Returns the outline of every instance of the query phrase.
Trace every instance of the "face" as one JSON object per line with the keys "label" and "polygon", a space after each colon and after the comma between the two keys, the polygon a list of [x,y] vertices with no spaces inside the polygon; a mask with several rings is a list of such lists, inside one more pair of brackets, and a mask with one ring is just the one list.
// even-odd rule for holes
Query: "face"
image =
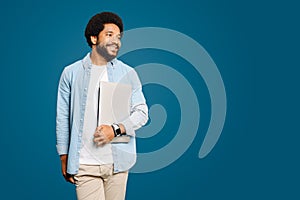
{"label": "face", "polygon": [[107,60],[105,61],[110,61],[116,57],[121,46],[121,35],[120,30],[117,25],[113,24],[105,24],[104,27],[104,29],[99,33],[96,44],[96,50],[98,54],[99,54]]}

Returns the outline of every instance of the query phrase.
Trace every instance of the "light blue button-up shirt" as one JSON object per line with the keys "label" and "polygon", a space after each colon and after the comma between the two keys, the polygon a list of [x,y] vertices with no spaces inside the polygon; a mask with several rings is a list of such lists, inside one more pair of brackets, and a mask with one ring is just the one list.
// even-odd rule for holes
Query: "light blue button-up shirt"
{"label": "light blue button-up shirt", "polygon": [[[86,108],[87,95],[92,63],[90,57],[90,52],[83,59],[65,67],[61,75],[58,88],[57,102],[56,131],[57,140],[56,145],[59,156],[60,155],[68,154],[67,172],[70,174],[77,174],[79,166],[79,158],[82,141],[85,108]],[[136,154],[135,131],[146,123],[148,119],[148,110],[142,90],[141,83],[135,70],[117,59],[114,59],[107,63],[108,82],[117,82],[132,85],[131,108],[131,112],[130,117],[118,123],[122,123],[126,129],[126,133],[131,138],[129,143],[112,143],[112,150],[114,165],[114,172],[119,172],[128,170],[136,163]]]}

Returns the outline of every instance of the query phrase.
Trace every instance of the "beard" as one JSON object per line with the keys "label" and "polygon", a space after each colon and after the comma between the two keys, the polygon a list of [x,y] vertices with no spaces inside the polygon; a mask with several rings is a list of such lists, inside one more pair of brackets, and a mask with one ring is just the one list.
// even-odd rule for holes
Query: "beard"
{"label": "beard", "polygon": [[[99,42],[96,46],[96,50],[98,54],[99,54],[103,57],[104,57],[107,62],[108,62],[114,59],[117,55],[119,50],[119,46],[114,44],[108,44],[104,45],[100,43]],[[113,48],[114,49],[112,50],[117,52],[114,54],[109,53],[109,48]]]}

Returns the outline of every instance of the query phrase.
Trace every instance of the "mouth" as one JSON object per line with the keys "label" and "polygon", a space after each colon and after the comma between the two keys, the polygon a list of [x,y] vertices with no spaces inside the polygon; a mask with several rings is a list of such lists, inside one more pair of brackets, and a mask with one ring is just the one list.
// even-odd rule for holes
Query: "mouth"
{"label": "mouth", "polygon": [[114,44],[109,45],[107,47],[112,51],[117,52],[119,50],[119,46]]}

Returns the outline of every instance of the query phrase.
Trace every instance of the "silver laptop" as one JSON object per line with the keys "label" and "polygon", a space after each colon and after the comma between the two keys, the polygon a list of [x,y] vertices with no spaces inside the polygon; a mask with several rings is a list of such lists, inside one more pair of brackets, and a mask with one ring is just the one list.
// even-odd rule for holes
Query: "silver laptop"
{"label": "silver laptop", "polygon": [[[99,102],[99,107],[98,111],[99,113],[98,126],[102,124],[106,124],[110,125],[117,122],[120,122],[128,118],[130,115],[131,100],[132,90],[131,85],[110,82],[106,82],[100,81]],[[114,138],[110,143],[128,143],[131,137],[127,136],[120,136]]]}

